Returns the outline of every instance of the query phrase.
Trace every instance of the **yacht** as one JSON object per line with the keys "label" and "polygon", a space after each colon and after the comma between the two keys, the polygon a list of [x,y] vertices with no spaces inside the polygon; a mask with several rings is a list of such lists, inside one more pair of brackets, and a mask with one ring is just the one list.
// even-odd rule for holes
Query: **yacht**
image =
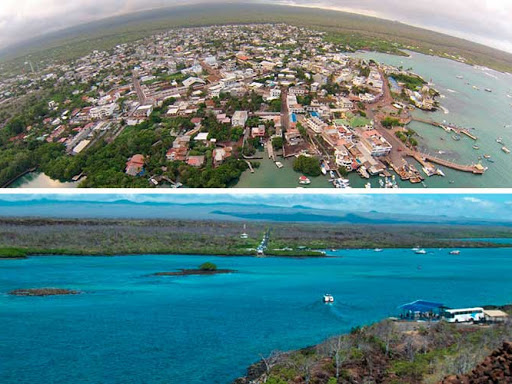
{"label": "yacht", "polygon": [[379,248],[377,248],[373,251],[378,252],[383,252],[383,249]]}
{"label": "yacht", "polygon": [[426,250],[422,249],[418,250],[417,249],[416,254],[425,254],[427,253]]}
{"label": "yacht", "polygon": [[299,184],[304,185],[309,185],[311,184],[311,180],[305,176],[301,176],[299,179]]}
{"label": "yacht", "polygon": [[327,175],[327,169],[325,163],[322,163],[321,168],[321,170],[323,175]]}
{"label": "yacht", "polygon": [[414,248],[412,248],[412,251],[416,252],[421,250],[422,249],[418,246]]}
{"label": "yacht", "polygon": [[330,294],[325,294],[323,297],[323,302],[327,304],[331,304],[334,303],[334,296]]}
{"label": "yacht", "polygon": [[479,146],[475,144],[474,146],[473,144],[473,148],[474,150],[478,150],[481,148]]}
{"label": "yacht", "polygon": [[460,255],[460,251],[458,250],[454,250],[450,252],[450,255]]}
{"label": "yacht", "polygon": [[442,176],[440,177],[444,177],[446,176],[444,172],[440,169],[437,169],[437,175]]}

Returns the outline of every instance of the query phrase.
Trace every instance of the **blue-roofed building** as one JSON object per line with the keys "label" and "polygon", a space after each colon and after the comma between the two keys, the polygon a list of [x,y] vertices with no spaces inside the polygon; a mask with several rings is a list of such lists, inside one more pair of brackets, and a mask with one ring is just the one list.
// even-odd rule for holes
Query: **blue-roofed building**
{"label": "blue-roofed building", "polygon": [[446,307],[444,304],[440,303],[421,300],[418,300],[413,302],[405,304],[399,307],[402,311],[400,318],[407,320],[439,320],[443,311]]}
{"label": "blue-roofed building", "polygon": [[317,117],[320,117],[318,113],[319,112],[312,111],[311,113],[310,111],[311,116],[319,118]]}
{"label": "blue-roofed building", "polygon": [[297,118],[296,114],[292,113],[294,114],[291,114],[291,121],[292,123],[296,123],[297,122]]}

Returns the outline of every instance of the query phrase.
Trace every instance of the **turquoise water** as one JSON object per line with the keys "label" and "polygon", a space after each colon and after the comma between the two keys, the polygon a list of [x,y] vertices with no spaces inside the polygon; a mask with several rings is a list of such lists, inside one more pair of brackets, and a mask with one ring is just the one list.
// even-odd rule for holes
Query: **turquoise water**
{"label": "turquoise water", "polygon": [[[0,383],[155,383],[224,384],[243,374],[247,366],[275,349],[286,350],[318,343],[328,336],[348,331],[354,326],[372,322],[396,313],[396,306],[420,298],[442,302],[453,307],[512,303],[512,249],[467,249],[459,256],[450,256],[447,250],[432,250],[426,255],[417,255],[409,250],[386,250],[381,253],[365,250],[333,252],[334,257],[325,259],[232,258],[183,256],[91,257],[36,257],[25,260],[0,260],[0,344],[3,348],[0,363]],[[156,272],[195,267],[205,261],[214,261],[219,267],[237,269],[237,274],[206,277],[154,277],[149,275]],[[59,287],[82,290],[83,295],[41,298],[13,297],[5,294],[14,288]],[[332,307],[320,303],[323,293],[331,293],[338,299]]]}
{"label": "turquoise water", "polygon": [[[443,95],[439,100],[445,111],[441,110],[431,113],[419,111],[413,112],[416,117],[441,122],[445,121],[469,128],[476,128],[471,132],[478,137],[477,144],[481,150],[473,150],[474,141],[464,136],[461,141],[455,142],[450,135],[441,129],[417,122],[411,123],[411,127],[419,134],[419,148],[424,152],[463,164],[478,163],[479,157],[488,154],[492,156],[494,163],[483,160],[482,164],[489,168],[485,175],[477,176],[448,169],[441,167],[446,175],[445,179],[437,176],[428,178],[425,182],[428,187],[451,188],[510,187],[512,183],[512,154],[505,154],[501,149],[503,145],[496,142],[497,138],[502,137],[506,146],[512,151],[512,75],[500,73],[492,70],[478,68],[441,58],[414,53],[410,53],[411,57],[407,58],[377,53],[370,52],[355,54],[360,57],[395,66],[402,66],[406,69],[410,68],[428,81],[432,80],[435,88]],[[401,183],[401,187],[412,187],[411,183]],[[485,87],[491,89],[492,93],[484,92]],[[464,76],[462,80],[456,76]],[[479,87],[476,91],[473,86]]]}

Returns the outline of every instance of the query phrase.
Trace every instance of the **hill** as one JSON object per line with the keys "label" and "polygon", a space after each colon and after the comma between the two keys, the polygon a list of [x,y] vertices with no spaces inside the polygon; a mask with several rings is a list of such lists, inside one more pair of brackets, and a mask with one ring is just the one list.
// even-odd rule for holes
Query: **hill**
{"label": "hill", "polygon": [[106,19],[45,35],[25,43],[0,51],[0,58],[3,62],[3,72],[16,70],[28,58],[35,62],[47,63],[51,60],[63,61],[80,57],[95,49],[102,50],[109,49],[121,43],[131,42],[174,27],[200,26],[222,24],[265,23],[285,23],[313,28],[326,32],[328,41],[355,49],[367,49],[398,54],[404,54],[400,50],[406,49],[466,62],[470,64],[486,66],[501,71],[512,72],[512,55],[477,43],[396,22],[349,13],[327,10],[274,5],[236,4],[225,4],[220,3],[184,6],[154,10]]}

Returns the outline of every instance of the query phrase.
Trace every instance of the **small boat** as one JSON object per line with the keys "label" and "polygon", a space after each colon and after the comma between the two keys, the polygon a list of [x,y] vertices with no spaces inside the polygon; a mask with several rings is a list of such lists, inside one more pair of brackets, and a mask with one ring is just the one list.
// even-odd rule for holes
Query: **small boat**
{"label": "small boat", "polygon": [[418,250],[414,253],[419,254],[425,254],[427,253],[426,250],[422,249]]}
{"label": "small boat", "polygon": [[454,135],[453,134],[452,139],[456,141],[460,141],[461,140],[461,136],[457,134],[458,135]]}
{"label": "small boat", "polygon": [[464,79],[464,76],[460,75],[457,75],[456,78],[459,79]]}
{"label": "small boat", "polygon": [[327,304],[331,304],[334,303],[334,296],[330,294],[325,294],[323,298],[323,302]]}
{"label": "small boat", "polygon": [[483,157],[486,159],[490,159],[492,156],[487,154],[486,153]]}
{"label": "small boat", "polygon": [[475,150],[479,150],[481,148],[477,145],[473,145],[473,149]]}
{"label": "small boat", "polygon": [[500,144],[503,144],[503,139],[504,138],[500,137],[496,139],[496,142]]}
{"label": "small boat", "polygon": [[304,185],[309,185],[311,184],[311,180],[305,176],[301,176],[299,179],[299,184]]}
{"label": "small boat", "polygon": [[444,172],[440,169],[437,169],[437,175],[442,176],[440,177],[444,177],[446,176]]}
{"label": "small boat", "polygon": [[451,255],[460,255],[460,251],[458,250],[454,250],[449,253]]}
{"label": "small boat", "polygon": [[383,252],[383,249],[377,248],[373,251],[378,252]]}
{"label": "small boat", "polygon": [[492,93],[493,92],[492,89],[488,88],[485,88],[485,91],[489,93]]}
{"label": "small boat", "polygon": [[276,164],[275,162],[276,166],[280,169],[281,169],[285,166],[280,162],[276,162]]}
{"label": "small boat", "polygon": [[325,164],[323,162],[321,166],[321,171],[323,175],[327,175],[327,169]]}
{"label": "small boat", "polygon": [[334,171],[330,171],[330,175],[331,179],[335,179],[336,177],[336,173],[335,175]]}
{"label": "small boat", "polygon": [[502,151],[506,153],[506,154],[510,154],[511,151],[506,147],[504,145],[502,148]]}
{"label": "small boat", "polygon": [[370,182],[369,182],[365,184],[365,188],[368,189],[372,189],[372,186]]}
{"label": "small boat", "polygon": [[491,163],[495,163],[496,162],[492,159],[487,159],[487,161]]}

